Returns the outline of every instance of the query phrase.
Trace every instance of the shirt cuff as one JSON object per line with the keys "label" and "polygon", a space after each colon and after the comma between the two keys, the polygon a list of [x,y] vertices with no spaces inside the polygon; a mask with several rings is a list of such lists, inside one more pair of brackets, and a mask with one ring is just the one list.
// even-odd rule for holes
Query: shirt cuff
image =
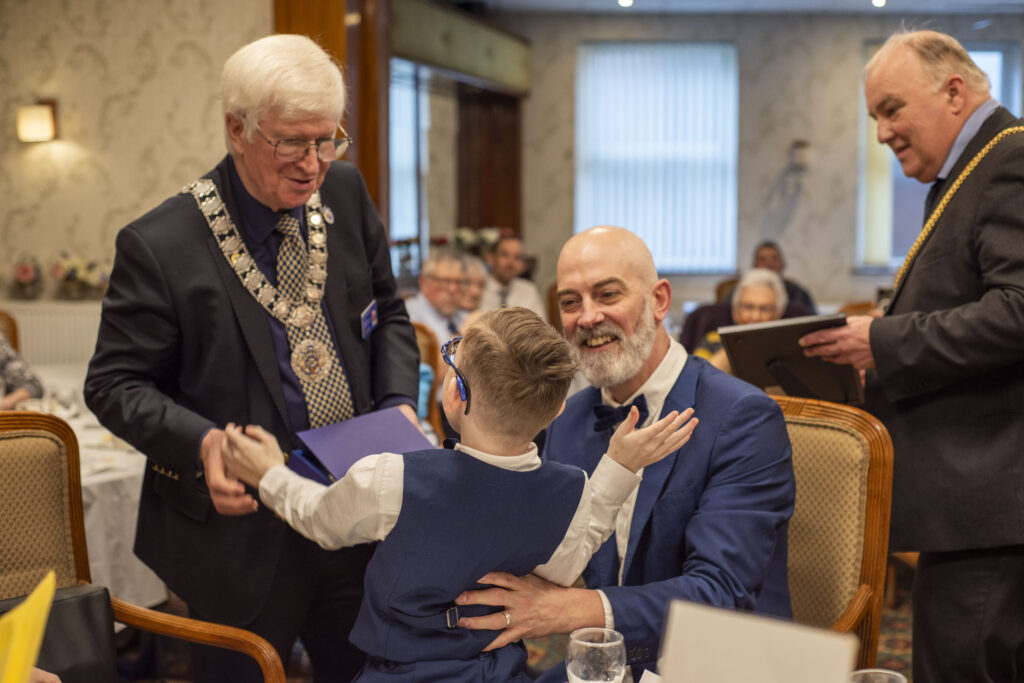
{"label": "shirt cuff", "polygon": [[299,476],[289,469],[283,464],[279,465],[275,465],[265,472],[258,485],[259,496],[264,503],[273,508],[278,499],[284,495],[289,479],[294,476]]}
{"label": "shirt cuff", "polygon": [[618,504],[623,503],[642,480],[641,476],[618,463],[605,454],[601,459],[590,478],[591,485],[594,492]]}
{"label": "shirt cuff", "polygon": [[602,602],[605,616],[605,629],[615,630],[614,616],[611,605],[604,591],[597,589],[596,592],[599,596]]}
{"label": "shirt cuff", "polygon": [[417,408],[417,402],[414,400],[406,396],[398,394],[391,394],[386,396],[375,406],[374,410],[381,410],[402,405],[407,405],[413,408],[414,412]]}

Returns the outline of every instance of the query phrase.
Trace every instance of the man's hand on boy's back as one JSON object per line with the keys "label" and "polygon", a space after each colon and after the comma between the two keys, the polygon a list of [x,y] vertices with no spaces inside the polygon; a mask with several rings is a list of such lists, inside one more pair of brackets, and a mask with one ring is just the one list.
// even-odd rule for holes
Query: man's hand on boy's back
{"label": "man's hand on boy's back", "polygon": [[645,428],[635,429],[639,416],[638,409],[634,406],[612,436],[606,455],[615,461],[633,472],[659,461],[668,455],[682,447],[689,439],[698,422],[698,418],[693,418],[693,409],[689,408],[681,413],[673,411],[658,421]]}
{"label": "man's hand on boy's back", "polygon": [[245,426],[244,434],[241,426],[230,424],[225,428],[225,443],[222,450],[224,462],[231,474],[257,489],[260,481],[267,471],[273,467],[284,463],[284,457],[274,436],[257,425]]}

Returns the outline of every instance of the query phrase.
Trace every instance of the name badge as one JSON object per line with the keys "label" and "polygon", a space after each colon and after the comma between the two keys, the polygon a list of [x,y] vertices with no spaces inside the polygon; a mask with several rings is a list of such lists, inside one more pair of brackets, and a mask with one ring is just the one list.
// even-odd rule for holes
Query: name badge
{"label": "name badge", "polygon": [[361,314],[361,319],[362,339],[368,338],[378,325],[379,320],[378,317],[377,304],[376,300],[372,300],[369,305],[365,308]]}

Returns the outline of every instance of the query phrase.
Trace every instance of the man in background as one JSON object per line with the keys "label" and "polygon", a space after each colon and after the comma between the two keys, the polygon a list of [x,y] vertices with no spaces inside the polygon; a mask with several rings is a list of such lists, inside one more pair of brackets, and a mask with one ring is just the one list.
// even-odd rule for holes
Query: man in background
{"label": "man in background", "polygon": [[458,253],[445,249],[436,249],[431,252],[429,256],[423,263],[419,280],[420,292],[406,302],[411,321],[427,324],[437,337],[439,345],[443,345],[448,339],[459,334],[459,329],[466,314],[461,307],[467,275],[463,259]]}
{"label": "man in background", "polygon": [[[187,604],[191,616],[252,630],[268,640],[287,664],[296,637],[300,636],[319,680],[350,681],[365,659],[346,639],[361,603],[363,572],[372,550],[368,544],[330,553],[290,529],[224,468],[221,453],[226,423],[262,424],[287,451],[301,446],[295,433],[394,405],[416,424],[417,345],[391,271],[387,235],[355,166],[333,162],[348,143],[339,125],[346,101],[341,69],[320,47],[304,36],[274,34],[239,49],[223,66],[221,89],[228,155],[209,173],[120,231],[95,351],[84,387],[87,404],[110,431],[132,444],[149,459],[141,496],[135,551]],[[263,681],[251,659],[225,649],[196,647],[193,658],[195,681]]]}
{"label": "man in background", "polygon": [[[564,331],[584,375],[594,385],[574,395],[548,431],[544,457],[593,471],[606,448],[615,427],[635,404],[645,426],[671,411],[693,407],[700,422],[686,446],[643,471],[641,486],[618,515],[615,533],[594,556],[583,575],[588,589],[558,587],[534,576],[518,577],[493,571],[480,580],[497,588],[462,594],[456,603],[502,605],[504,613],[462,620],[469,629],[507,629],[491,645],[497,647],[523,637],[537,637],[592,626],[613,628],[623,633],[635,681],[656,663],[669,602],[679,599],[785,617],[791,616],[787,577],[787,533],[795,496],[790,443],[780,407],[768,395],[690,355],[668,335],[662,322],[671,306],[671,286],[658,277],[650,251],[636,235],[619,227],[597,227],[573,236],[562,249],[557,268],[558,297]],[[565,680],[564,668],[550,672],[543,680]]]}
{"label": "man in background", "polygon": [[883,317],[850,317],[847,326],[803,337],[807,354],[866,371],[866,409],[882,419],[890,432],[895,450],[890,550],[920,552],[913,588],[913,676],[918,681],[1024,681],[1024,473],[1020,449],[1024,443],[1024,344],[1024,126],[990,96],[988,79],[954,38],[931,30],[894,34],[865,67],[865,97],[869,115],[878,121],[878,141],[891,147],[907,176],[932,185],[925,210],[925,225],[896,276],[894,296]]}
{"label": "man in background", "polygon": [[500,238],[492,247],[486,257],[491,270],[484,292],[480,307],[484,311],[507,307],[520,306],[527,308],[546,320],[547,316],[546,308],[535,284],[529,280],[520,277],[525,267],[523,257],[523,243],[518,237],[506,236]]}
{"label": "man in background", "polygon": [[[752,268],[763,268],[774,271],[782,278],[786,265],[780,246],[776,242],[769,240],[764,240],[755,249]],[[807,290],[795,282],[788,279],[783,278],[789,303],[797,304],[808,309],[809,314],[816,314],[816,309],[813,299]]]}

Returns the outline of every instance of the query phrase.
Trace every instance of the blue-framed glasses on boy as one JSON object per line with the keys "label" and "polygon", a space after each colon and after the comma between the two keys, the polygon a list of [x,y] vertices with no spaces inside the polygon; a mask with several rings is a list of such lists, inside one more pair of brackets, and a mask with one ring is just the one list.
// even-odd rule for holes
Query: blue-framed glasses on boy
{"label": "blue-framed glasses on boy", "polygon": [[457,350],[457,346],[463,337],[457,336],[450,339],[442,345],[441,352],[444,362],[452,368],[456,377],[456,383],[461,399],[466,403],[465,412],[464,414],[468,414],[470,407],[470,391],[468,383],[465,377],[462,373],[456,366],[453,359]]}

